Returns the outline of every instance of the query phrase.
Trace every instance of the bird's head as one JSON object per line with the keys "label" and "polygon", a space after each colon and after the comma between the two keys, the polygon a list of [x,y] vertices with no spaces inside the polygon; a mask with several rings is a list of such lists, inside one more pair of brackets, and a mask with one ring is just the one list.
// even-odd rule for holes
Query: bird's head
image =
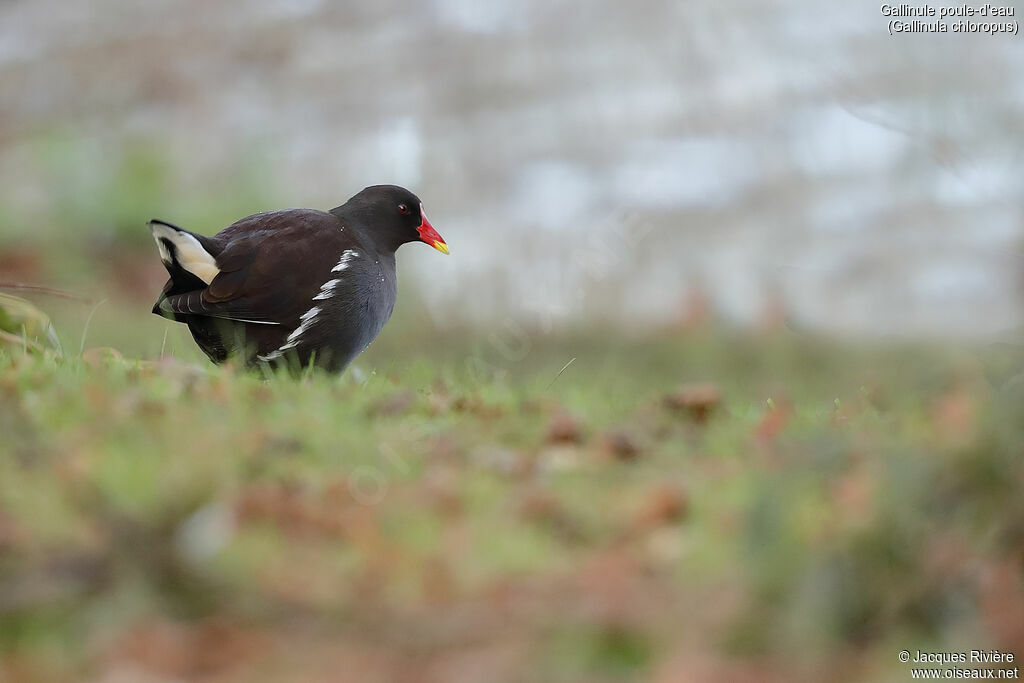
{"label": "bird's head", "polygon": [[371,238],[387,248],[396,249],[406,242],[421,241],[446,254],[450,251],[445,241],[429,222],[425,214],[421,200],[412,192],[402,187],[391,185],[369,186],[351,198],[346,204],[339,208],[343,213],[358,214],[362,220],[369,228]]}

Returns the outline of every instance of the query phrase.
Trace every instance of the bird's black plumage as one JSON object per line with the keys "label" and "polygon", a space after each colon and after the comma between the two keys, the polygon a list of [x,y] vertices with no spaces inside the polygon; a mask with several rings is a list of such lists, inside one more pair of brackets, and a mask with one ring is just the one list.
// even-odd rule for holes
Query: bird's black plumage
{"label": "bird's black plumage", "polygon": [[234,357],[247,365],[267,363],[304,367],[311,363],[331,371],[341,371],[374,340],[392,314],[397,294],[395,251],[406,242],[421,240],[446,253],[448,248],[423,215],[421,202],[411,191],[395,186],[372,186],[329,212],[307,209],[293,209],[256,214],[239,220],[212,237],[195,234],[163,221],[151,221],[150,227],[170,277],[152,311],[157,314],[187,324],[198,346],[217,364]]}

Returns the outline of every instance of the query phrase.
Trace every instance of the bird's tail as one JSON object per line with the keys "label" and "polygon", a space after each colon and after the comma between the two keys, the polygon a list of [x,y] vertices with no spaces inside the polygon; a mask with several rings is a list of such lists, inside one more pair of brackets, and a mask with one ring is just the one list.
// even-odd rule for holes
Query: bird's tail
{"label": "bird's tail", "polygon": [[204,289],[219,272],[215,258],[201,242],[202,238],[172,224],[154,219],[148,225],[157,245],[161,260],[168,272],[169,279],[151,311],[155,314],[177,320],[177,316],[169,311],[162,305],[168,296]]}
{"label": "bird's tail", "polygon": [[148,225],[159,250],[161,260],[173,279],[179,270],[183,270],[209,285],[219,272],[215,258],[195,235],[170,223],[154,219]]}

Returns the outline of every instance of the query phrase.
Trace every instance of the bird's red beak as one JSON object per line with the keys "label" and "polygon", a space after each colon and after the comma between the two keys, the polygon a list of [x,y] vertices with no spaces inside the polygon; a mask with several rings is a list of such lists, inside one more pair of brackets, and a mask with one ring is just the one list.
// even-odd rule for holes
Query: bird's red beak
{"label": "bird's red beak", "polygon": [[421,206],[421,223],[418,228],[418,232],[421,240],[431,246],[445,254],[449,254],[450,251],[445,241],[436,231],[429,222]]}

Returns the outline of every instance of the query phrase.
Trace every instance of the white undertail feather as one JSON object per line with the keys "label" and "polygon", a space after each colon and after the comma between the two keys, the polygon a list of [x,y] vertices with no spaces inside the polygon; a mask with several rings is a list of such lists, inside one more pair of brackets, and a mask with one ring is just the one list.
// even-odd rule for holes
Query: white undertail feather
{"label": "white undertail feather", "polygon": [[172,257],[163,240],[167,241],[174,245],[177,264],[209,285],[220,271],[213,256],[206,252],[198,240],[190,234],[156,222],[151,222],[149,226],[157,244],[161,260],[168,265],[172,263]]}

